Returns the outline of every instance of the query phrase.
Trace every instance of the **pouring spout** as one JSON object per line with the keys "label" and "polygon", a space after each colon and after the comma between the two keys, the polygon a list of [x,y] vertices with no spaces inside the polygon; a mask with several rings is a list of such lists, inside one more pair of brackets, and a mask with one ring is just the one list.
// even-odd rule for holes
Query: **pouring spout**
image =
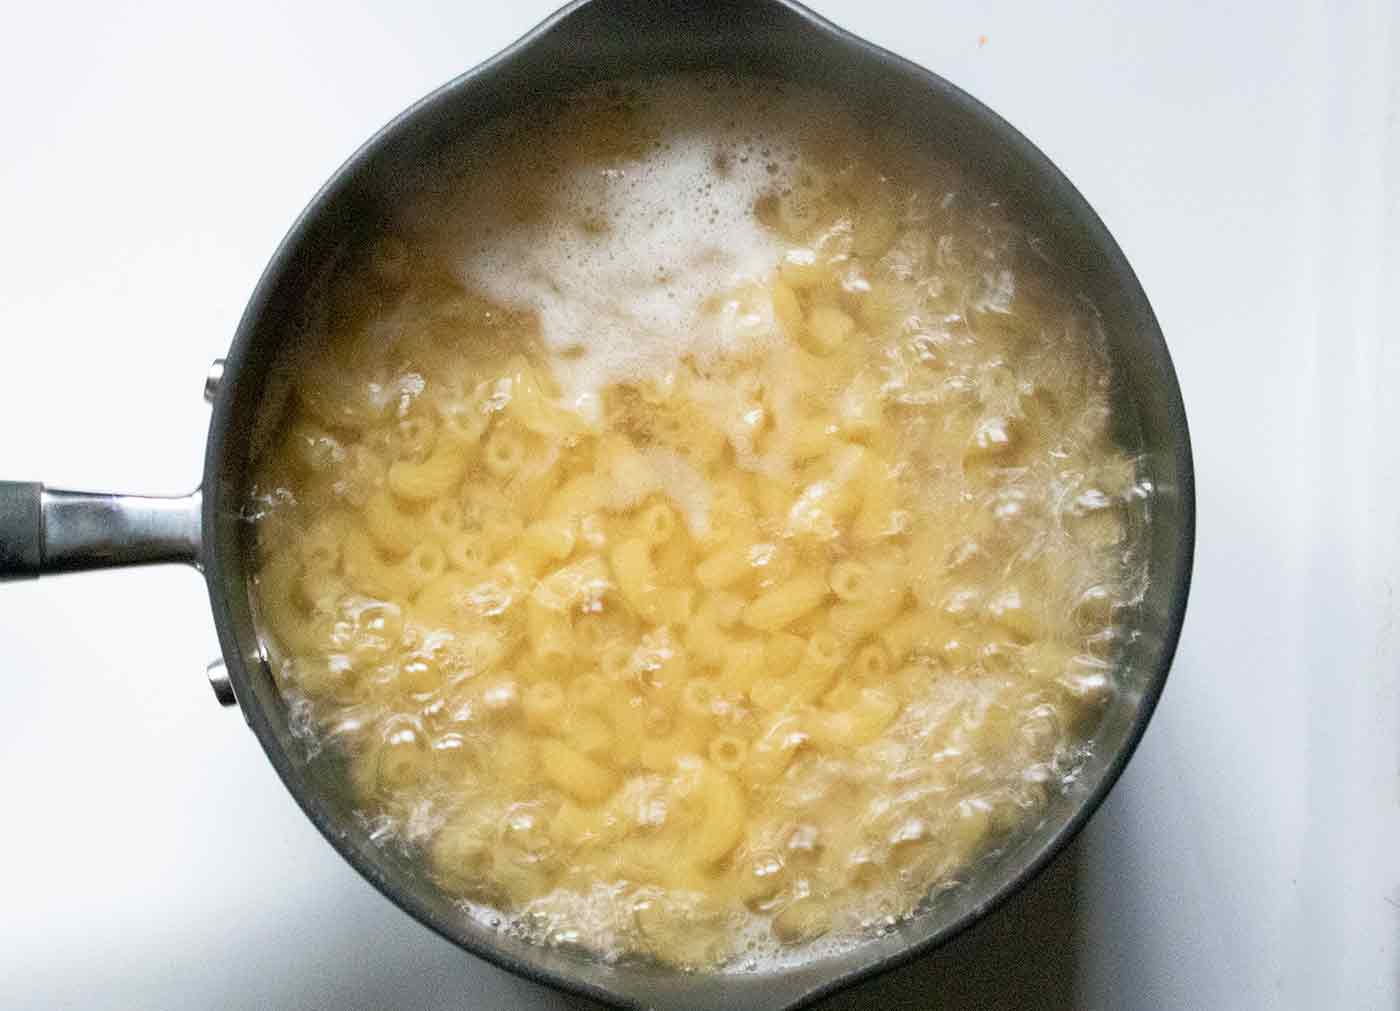
{"label": "pouring spout", "polygon": [[558,68],[587,67],[594,74],[610,61],[616,61],[618,73],[636,71],[639,52],[658,58],[657,71],[679,71],[701,66],[715,69],[717,54],[732,60],[735,69],[762,70],[762,54],[815,42],[820,37],[831,39],[845,34],[805,7],[790,0],[729,0],[720,4],[690,0],[575,0],[536,27],[500,58],[507,59],[528,49],[535,56],[547,54]]}

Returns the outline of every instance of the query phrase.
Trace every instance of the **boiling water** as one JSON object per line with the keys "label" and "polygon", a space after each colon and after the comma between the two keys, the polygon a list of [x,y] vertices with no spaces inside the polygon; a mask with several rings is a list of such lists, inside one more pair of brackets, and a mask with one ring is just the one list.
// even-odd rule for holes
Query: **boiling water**
{"label": "boiling water", "polygon": [[441,183],[398,223],[398,231],[333,286],[257,488],[261,608],[285,693],[310,743],[345,757],[374,837],[413,849],[473,917],[536,942],[734,971],[831,952],[895,925],[932,892],[955,886],[973,861],[1037,819],[1070,778],[1106,698],[1143,580],[1139,556],[1151,486],[1113,435],[1133,427],[1110,408],[1111,376],[1095,316],[994,199],[947,164],[876,135],[835,99],[755,81],[677,79],[595,90],[496,125],[435,167]]}

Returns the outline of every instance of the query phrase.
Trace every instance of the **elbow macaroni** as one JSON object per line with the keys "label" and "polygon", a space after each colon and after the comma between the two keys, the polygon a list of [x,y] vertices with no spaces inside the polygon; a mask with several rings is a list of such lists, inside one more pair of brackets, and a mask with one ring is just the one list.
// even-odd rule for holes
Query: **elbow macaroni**
{"label": "elbow macaroni", "polygon": [[[1143,520],[1133,461],[1109,441],[1105,361],[1065,335],[1090,332],[1071,299],[1056,302],[1004,263],[1006,237],[954,201],[875,169],[866,154],[828,164],[823,155],[753,209],[784,251],[771,278],[716,297],[723,354],[684,356],[654,373],[602,384],[588,410],[562,380],[571,351],[546,352],[538,319],[425,268],[412,244],[392,239],[376,252],[363,306],[350,299],[344,340],[318,349],[259,475],[256,598],[280,686],[345,761],[364,810],[406,831],[445,891],[572,932],[579,903],[615,895],[603,918],[622,951],[706,967],[732,954],[731,923],[762,920],[782,945],[856,928],[862,908],[902,916],[1045,801],[1049,782],[1112,690],[1115,636],[1128,592],[1118,566]],[[617,138],[589,130],[597,158]]]}

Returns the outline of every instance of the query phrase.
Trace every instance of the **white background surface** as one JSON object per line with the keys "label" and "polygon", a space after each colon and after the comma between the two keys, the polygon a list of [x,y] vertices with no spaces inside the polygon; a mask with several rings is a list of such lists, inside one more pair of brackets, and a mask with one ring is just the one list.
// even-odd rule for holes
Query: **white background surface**
{"label": "white background surface", "polygon": [[[1197,574],[1183,644],[1161,708],[1127,774],[1073,851],[1008,911],[947,950],[832,1006],[1171,1008],[1400,1007],[1400,367],[1400,13],[1389,0],[1339,5],[1281,0],[1234,5],[826,2],[818,6],[837,22],[940,72],[996,108],[1045,149],[1097,207],[1142,277],[1176,357],[1195,439],[1200,516]],[[0,474],[58,485],[182,493],[197,481],[207,417],[199,392],[207,364],[224,350],[260,271],[297,212],[344,157],[400,108],[512,40],[551,10],[552,2],[432,3],[11,4],[0,48]],[[201,673],[216,646],[200,579],[181,569],[100,574],[0,587],[0,771],[0,1007],[556,1007],[563,999],[470,958],[406,919],[344,865],[296,809],[237,714],[217,708]]]}

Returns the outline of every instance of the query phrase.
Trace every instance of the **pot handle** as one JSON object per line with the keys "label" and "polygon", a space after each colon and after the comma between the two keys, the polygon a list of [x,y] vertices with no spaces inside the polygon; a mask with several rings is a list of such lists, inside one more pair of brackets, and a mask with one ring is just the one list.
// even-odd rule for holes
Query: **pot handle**
{"label": "pot handle", "polygon": [[35,578],[43,574],[158,563],[200,564],[202,491],[176,497],[133,496],[49,489],[38,483],[0,481],[0,581]]}

